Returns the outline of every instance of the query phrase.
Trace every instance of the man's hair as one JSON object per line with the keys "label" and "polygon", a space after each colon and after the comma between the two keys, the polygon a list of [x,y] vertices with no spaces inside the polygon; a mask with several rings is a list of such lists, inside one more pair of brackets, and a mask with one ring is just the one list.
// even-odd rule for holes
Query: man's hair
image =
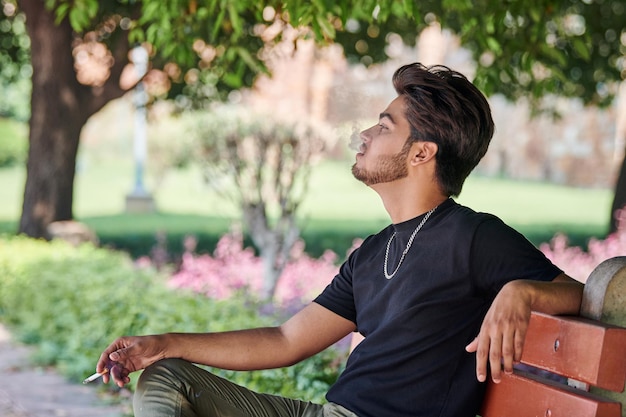
{"label": "man's hair", "polygon": [[427,141],[436,143],[438,147],[436,158],[436,177],[443,192],[449,196],[455,196],[460,194],[464,181],[485,154],[494,131],[494,126],[489,105],[483,94],[462,74],[442,65],[427,67],[419,63],[413,63],[399,68],[393,75],[393,84],[398,94],[405,97],[407,107],[406,116],[411,127],[411,135],[408,141]]}

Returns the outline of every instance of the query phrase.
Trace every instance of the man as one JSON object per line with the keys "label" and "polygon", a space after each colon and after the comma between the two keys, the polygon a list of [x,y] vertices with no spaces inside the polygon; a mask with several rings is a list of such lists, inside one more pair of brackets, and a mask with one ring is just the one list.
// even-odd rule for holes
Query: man
{"label": "man", "polygon": [[[352,170],[355,177],[379,193],[393,224],[365,240],[360,248],[351,254],[329,286],[310,304],[279,327],[206,334],[171,334],[120,338],[103,351],[96,368],[100,372],[110,366],[109,376],[120,386],[128,382],[128,373],[146,368],[138,383],[134,404],[136,416],[357,416],[362,417],[475,416],[481,402],[488,366],[494,381],[499,382],[502,372],[512,372],[513,362],[519,361],[531,309],[553,314],[577,314],[583,286],[565,275],[519,234],[493,216],[462,207],[449,197],[459,194],[465,179],[485,153],[494,130],[489,107],[483,95],[462,75],[442,66],[429,67],[415,64],[400,67],[392,79],[398,95],[380,115],[379,123],[361,133],[361,144]],[[349,357],[345,370],[327,394],[328,404],[321,405],[251,392],[196,367],[191,362],[240,371],[288,366],[313,355],[355,331],[365,337]]]}

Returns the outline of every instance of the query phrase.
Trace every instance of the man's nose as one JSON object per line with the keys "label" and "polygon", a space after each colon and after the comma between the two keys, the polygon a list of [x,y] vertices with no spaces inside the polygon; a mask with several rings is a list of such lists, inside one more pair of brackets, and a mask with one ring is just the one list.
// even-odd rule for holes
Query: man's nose
{"label": "man's nose", "polygon": [[360,132],[359,136],[361,140],[365,142],[370,140],[370,135],[369,133],[372,128],[368,128]]}

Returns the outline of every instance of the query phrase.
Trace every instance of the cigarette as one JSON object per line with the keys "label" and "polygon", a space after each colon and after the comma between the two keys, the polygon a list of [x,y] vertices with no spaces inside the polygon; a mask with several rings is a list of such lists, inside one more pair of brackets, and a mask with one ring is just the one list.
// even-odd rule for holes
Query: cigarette
{"label": "cigarette", "polygon": [[109,372],[109,370],[105,368],[102,372],[97,372],[87,378],[83,381],[83,384],[86,384],[92,382],[96,380],[102,376]]}

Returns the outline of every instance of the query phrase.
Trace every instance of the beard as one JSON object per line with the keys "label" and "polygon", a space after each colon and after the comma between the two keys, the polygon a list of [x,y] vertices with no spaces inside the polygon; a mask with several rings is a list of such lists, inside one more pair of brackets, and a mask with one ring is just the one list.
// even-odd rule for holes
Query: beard
{"label": "beard", "polygon": [[400,152],[394,155],[389,155],[379,156],[373,169],[369,170],[357,167],[357,162],[352,167],[352,175],[358,180],[369,186],[376,184],[390,182],[404,178],[408,176],[408,171],[406,159],[410,149],[411,145],[408,141]]}

